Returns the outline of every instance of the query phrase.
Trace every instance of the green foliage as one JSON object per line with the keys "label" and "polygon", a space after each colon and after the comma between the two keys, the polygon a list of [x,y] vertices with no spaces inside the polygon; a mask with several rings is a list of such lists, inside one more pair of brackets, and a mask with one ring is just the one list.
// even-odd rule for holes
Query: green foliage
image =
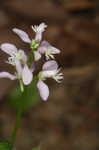
{"label": "green foliage", "polygon": [[7,141],[0,143],[0,150],[11,150],[11,144]]}
{"label": "green foliage", "polygon": [[18,111],[24,112],[27,111],[32,107],[37,105],[39,101],[39,98],[36,86],[36,81],[37,83],[36,79],[33,79],[32,83],[29,85],[24,87],[24,92],[21,92],[20,88],[18,85],[15,89],[14,88],[8,96],[9,100],[11,106],[13,107]]}
{"label": "green foliage", "polygon": [[31,150],[40,150],[40,147],[36,147]]}

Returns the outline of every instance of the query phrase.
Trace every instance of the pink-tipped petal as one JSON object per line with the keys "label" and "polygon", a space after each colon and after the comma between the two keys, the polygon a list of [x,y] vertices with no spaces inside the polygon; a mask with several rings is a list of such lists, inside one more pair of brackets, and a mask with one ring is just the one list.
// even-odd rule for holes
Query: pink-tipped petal
{"label": "pink-tipped petal", "polygon": [[24,84],[26,85],[30,84],[33,78],[33,75],[31,71],[28,67],[29,66],[25,65],[22,72],[22,79]]}
{"label": "pink-tipped petal", "polygon": [[39,80],[37,84],[37,87],[39,91],[41,98],[45,101],[47,101],[49,94],[49,88],[48,87],[43,81]]}
{"label": "pink-tipped petal", "polygon": [[53,60],[45,62],[42,69],[45,70],[56,70],[58,67],[58,65],[56,61]]}
{"label": "pink-tipped petal", "polygon": [[1,44],[0,48],[2,48],[0,49],[9,55],[11,55],[11,56],[15,54],[16,52],[17,54],[17,49],[15,45],[8,43],[5,43]]}
{"label": "pink-tipped petal", "polygon": [[7,78],[11,80],[15,80],[16,78],[16,76],[11,74],[7,72],[0,72],[0,78]]}
{"label": "pink-tipped petal", "polygon": [[37,51],[34,51],[34,60],[37,61],[41,58],[41,54]]}
{"label": "pink-tipped petal", "polygon": [[13,32],[16,33],[21,39],[21,40],[27,43],[31,43],[31,41],[27,33],[22,30],[15,28],[14,27]]}

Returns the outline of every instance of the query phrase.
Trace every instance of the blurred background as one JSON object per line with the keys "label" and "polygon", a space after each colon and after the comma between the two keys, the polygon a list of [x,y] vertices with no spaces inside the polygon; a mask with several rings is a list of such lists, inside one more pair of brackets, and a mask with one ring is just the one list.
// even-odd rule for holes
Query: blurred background
{"label": "blurred background", "polygon": [[[61,49],[61,55],[56,57],[56,58],[61,66],[64,74],[64,79],[62,84],[58,84],[51,80],[50,84],[50,95],[48,100],[46,103],[41,100],[38,104],[23,115],[22,124],[19,130],[16,141],[16,149],[21,150],[31,150],[33,146],[38,146],[39,144],[42,150],[99,150],[99,1],[97,0],[0,0],[0,44],[4,42],[8,42],[16,44],[18,48],[22,48],[27,49],[26,45],[11,31],[13,27],[17,27],[26,31],[33,37],[30,25],[41,24],[39,23],[44,22],[49,26],[44,34],[44,39],[48,40],[50,43],[60,49]],[[7,93],[12,90],[16,83],[5,79],[0,79],[0,139],[9,139],[11,135],[11,131],[14,125],[15,119],[15,110],[10,108],[7,103]],[[10,72],[14,69],[4,62],[7,57],[4,53],[0,52],[0,72],[5,70]]]}

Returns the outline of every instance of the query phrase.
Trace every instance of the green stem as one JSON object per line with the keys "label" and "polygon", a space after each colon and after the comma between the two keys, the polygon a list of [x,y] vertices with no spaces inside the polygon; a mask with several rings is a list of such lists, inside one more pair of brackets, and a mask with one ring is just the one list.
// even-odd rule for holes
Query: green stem
{"label": "green stem", "polygon": [[12,150],[13,147],[16,139],[17,133],[17,131],[20,125],[21,119],[21,113],[22,115],[21,111],[18,111],[16,114],[16,121],[15,126],[12,133],[11,140],[11,150]]}
{"label": "green stem", "polygon": [[23,84],[21,80],[19,80],[20,84],[21,93],[22,92],[24,92],[24,89]]}

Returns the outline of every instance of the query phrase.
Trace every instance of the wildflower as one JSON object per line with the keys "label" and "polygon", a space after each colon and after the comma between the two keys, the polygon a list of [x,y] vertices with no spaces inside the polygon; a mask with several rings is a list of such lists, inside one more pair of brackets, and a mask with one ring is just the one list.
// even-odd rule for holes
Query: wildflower
{"label": "wildflower", "polygon": [[20,60],[24,65],[27,61],[27,57],[24,51],[22,50],[18,50],[15,45],[8,43],[4,43],[3,45],[2,43],[0,47],[3,52],[7,53],[10,57],[8,57],[8,59],[7,63],[14,65],[15,65],[15,61],[18,60]]}
{"label": "wildflower", "polygon": [[54,59],[54,54],[59,54],[60,52],[60,50],[52,46],[46,41],[42,41],[42,42],[39,48],[38,47],[38,52],[41,54],[45,54],[47,60],[51,58]]}
{"label": "wildflower", "polygon": [[44,29],[48,26],[44,23],[42,23],[38,26],[34,25],[36,26],[32,26],[33,31],[36,33],[35,40],[40,42],[42,39],[42,33],[46,30]]}
{"label": "wildflower", "polygon": [[49,94],[49,88],[48,87],[43,81],[47,79],[45,78],[52,78],[58,82],[59,84],[63,78],[63,74],[58,72],[60,72],[60,69],[58,69],[58,65],[56,61],[52,60],[50,61],[48,61],[43,65],[42,70],[39,74],[39,76],[38,74],[39,80],[37,84],[37,87],[39,91],[41,97],[45,102],[48,98]]}
{"label": "wildflower", "polygon": [[[7,43],[3,43],[5,44],[1,44],[1,50],[8,54],[9,56],[7,61],[5,61],[15,67],[16,71],[14,75],[4,71],[0,73],[0,78],[8,78],[12,80],[14,80],[18,79],[20,83],[21,90],[23,91],[23,85],[27,85],[30,84],[33,78],[33,74],[32,74],[36,68],[34,63],[33,60],[33,55],[30,55],[29,60],[29,62],[27,56],[24,51],[20,49],[18,50],[15,45]],[[60,50],[51,45],[46,41],[42,41],[42,34],[47,26],[45,23],[41,23],[40,25],[36,26],[32,26],[33,31],[36,33],[35,38],[31,40],[27,33],[19,29],[15,28],[13,30],[22,40],[23,41],[30,44],[30,46],[34,54],[34,60],[36,61],[40,59],[42,55],[45,55],[46,59],[46,60],[53,59],[55,54],[59,54],[60,52]],[[61,73],[60,72],[61,69],[59,67],[56,61],[55,60],[52,60],[45,62],[43,66],[41,71],[39,72],[38,77],[37,87],[39,91],[41,97],[45,102],[48,98],[49,94],[49,89],[47,85],[44,81],[48,78],[52,78],[53,79],[57,82],[60,83],[63,78],[63,74]],[[31,66],[31,68],[29,68],[28,66]],[[28,65],[26,63],[28,62]]]}
{"label": "wildflower", "polygon": [[32,26],[33,31],[36,33],[35,38],[32,40],[30,39],[27,33],[22,30],[15,28],[14,27],[13,32],[15,32],[21,39],[23,41],[30,44],[30,46],[32,49],[34,53],[34,57],[35,61],[39,60],[41,58],[41,54],[37,51],[36,51],[39,46],[40,42],[42,39],[42,33],[46,30],[44,29],[48,26],[44,23],[42,23],[38,26]]}
{"label": "wildflower", "polygon": [[32,72],[29,68],[27,64],[27,57],[23,50],[18,50],[15,45],[7,43],[3,43],[5,44],[1,44],[1,50],[8,54],[9,55],[11,56],[9,57],[8,58],[7,64],[8,63],[14,66],[16,70],[15,75],[13,75],[7,72],[0,72],[0,78],[8,78],[12,80],[19,79],[20,82],[21,80],[21,86],[22,88],[22,84],[27,85],[31,83],[33,76]]}
{"label": "wildflower", "polygon": [[27,33],[19,29],[15,28],[14,27],[13,32],[15,32],[24,42],[29,43],[32,50],[33,50],[34,56],[34,60],[37,61],[40,59],[42,54],[44,54],[47,60],[51,58],[52,59],[54,59],[54,54],[59,54],[60,52],[60,50],[50,45],[47,41],[42,41],[41,43],[42,37],[42,33],[46,30],[44,29],[48,26],[44,23],[42,23],[38,26],[32,26],[33,31],[37,34],[36,35],[34,39],[32,40],[30,39]]}

